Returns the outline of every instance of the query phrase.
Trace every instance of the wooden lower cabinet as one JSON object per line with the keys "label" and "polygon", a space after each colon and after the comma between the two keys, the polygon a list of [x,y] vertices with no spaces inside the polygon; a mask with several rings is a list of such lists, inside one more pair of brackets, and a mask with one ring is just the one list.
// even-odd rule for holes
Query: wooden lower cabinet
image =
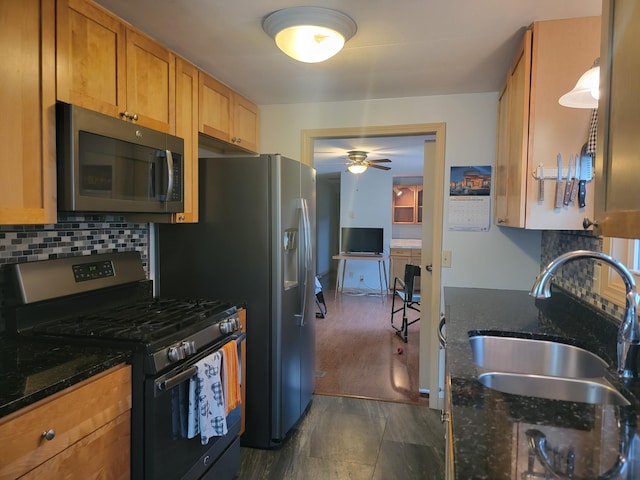
{"label": "wooden lower cabinet", "polygon": [[[98,479],[128,479],[130,474],[130,422],[131,400],[131,366],[122,364],[10,415],[0,420],[0,479],[31,478]],[[50,439],[44,438],[48,431]]]}
{"label": "wooden lower cabinet", "polygon": [[[390,248],[390,281],[389,285],[393,286],[394,279],[397,277],[403,279],[405,267],[407,264],[420,265],[421,261],[421,248]],[[420,285],[419,282],[415,284],[415,290],[420,290]]]}

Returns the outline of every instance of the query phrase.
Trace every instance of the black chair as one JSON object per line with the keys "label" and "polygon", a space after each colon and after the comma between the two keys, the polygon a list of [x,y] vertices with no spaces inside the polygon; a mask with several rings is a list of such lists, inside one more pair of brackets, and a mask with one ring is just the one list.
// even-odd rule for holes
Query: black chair
{"label": "black chair", "polygon": [[[396,277],[394,280],[392,302],[391,325],[395,332],[406,344],[408,340],[408,327],[420,319],[419,317],[409,321],[407,316],[410,310],[420,313],[420,293],[415,291],[416,282],[419,282],[421,269],[418,265],[406,264],[403,278]],[[394,317],[398,312],[402,312],[402,322],[399,328],[394,323]],[[402,305],[396,308],[395,304],[397,296],[402,303]]]}

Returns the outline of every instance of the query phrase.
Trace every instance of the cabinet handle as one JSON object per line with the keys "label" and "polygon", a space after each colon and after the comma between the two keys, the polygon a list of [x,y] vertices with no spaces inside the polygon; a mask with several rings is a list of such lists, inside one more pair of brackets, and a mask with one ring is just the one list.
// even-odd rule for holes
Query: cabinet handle
{"label": "cabinet handle", "polygon": [[585,229],[585,230],[592,226],[597,227],[598,225],[598,221],[596,220],[592,221],[587,217],[586,216],[583,220],[583,229]]}
{"label": "cabinet handle", "polygon": [[139,120],[138,119],[138,115],[136,113],[132,114],[126,111],[118,113],[121,117],[135,121]]}
{"label": "cabinet handle", "polygon": [[425,267],[427,271],[432,272],[433,270],[432,264],[427,264],[426,267]]}
{"label": "cabinet handle", "polygon": [[126,112],[120,112],[119,115],[124,118],[128,118],[129,117],[129,113],[125,111]]}
{"label": "cabinet handle", "polygon": [[55,436],[55,430],[51,429],[50,430],[42,432],[42,437],[47,440],[49,441],[53,439]]}
{"label": "cabinet handle", "polygon": [[137,113],[135,113],[131,116],[130,117],[131,119],[135,121],[139,120],[138,119],[138,117]]}
{"label": "cabinet handle", "polygon": [[179,214],[177,218],[179,222],[180,221],[184,221],[185,219],[185,215],[183,214]]}
{"label": "cabinet handle", "polygon": [[502,218],[498,218],[497,221],[498,225],[499,224],[505,223],[506,219]]}

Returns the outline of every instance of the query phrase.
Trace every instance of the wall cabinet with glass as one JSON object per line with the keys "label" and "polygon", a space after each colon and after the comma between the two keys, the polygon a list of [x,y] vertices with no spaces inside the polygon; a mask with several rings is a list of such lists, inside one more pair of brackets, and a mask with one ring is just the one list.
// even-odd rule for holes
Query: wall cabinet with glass
{"label": "wall cabinet with glass", "polygon": [[[562,154],[563,182],[566,178],[570,158],[575,158],[588,138],[591,110],[563,107],[558,102],[559,97],[572,89],[580,75],[590,67],[600,53],[600,16],[535,22],[525,31],[521,44],[508,73],[505,85],[499,96],[494,199],[494,218],[497,225],[534,229],[581,229],[583,217],[593,211],[593,182],[587,182],[586,208],[578,208],[577,201],[560,208],[554,208],[557,177],[557,156]],[[542,164],[545,177],[543,194],[539,194],[539,182],[535,175]]]}
{"label": "wall cabinet with glass", "polygon": [[597,222],[596,233],[607,236],[627,238],[640,238],[640,196],[638,190],[640,175],[640,138],[637,133],[640,126],[640,57],[636,49],[640,43],[640,29],[636,28],[640,21],[640,4],[634,0],[605,0],[603,6],[600,89],[601,94],[598,111],[598,130],[595,179],[596,183],[596,203],[595,214],[590,220]]}
{"label": "wall cabinet with glass", "polygon": [[422,223],[423,191],[422,185],[396,185],[393,187],[392,202],[392,222],[395,224],[418,224]]}

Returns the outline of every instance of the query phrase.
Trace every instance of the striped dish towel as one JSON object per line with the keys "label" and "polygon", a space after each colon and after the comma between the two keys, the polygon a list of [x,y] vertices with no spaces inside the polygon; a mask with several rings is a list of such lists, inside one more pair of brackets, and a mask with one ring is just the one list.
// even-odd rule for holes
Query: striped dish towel
{"label": "striped dish towel", "polygon": [[238,356],[238,345],[236,341],[229,341],[222,347],[221,351],[223,360],[222,365],[222,381],[224,396],[226,403],[226,414],[228,414],[241,403],[241,397],[240,380]]}

